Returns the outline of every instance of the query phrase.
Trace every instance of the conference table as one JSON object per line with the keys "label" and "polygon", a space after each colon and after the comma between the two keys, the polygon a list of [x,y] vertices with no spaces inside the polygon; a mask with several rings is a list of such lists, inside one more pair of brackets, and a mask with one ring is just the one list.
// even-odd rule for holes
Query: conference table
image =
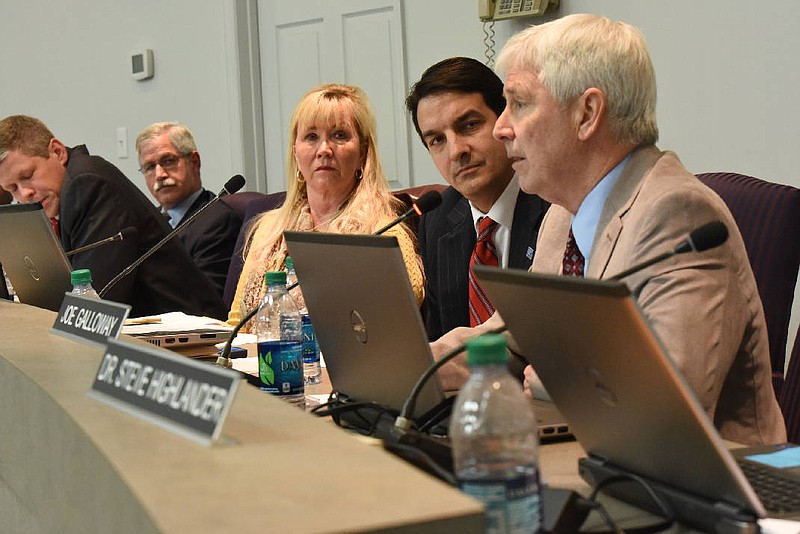
{"label": "conference table", "polygon": [[[218,441],[207,446],[117,409],[88,395],[105,348],[75,341],[50,332],[56,313],[0,299],[0,428],[0,532],[355,532],[483,532],[482,505],[370,442],[242,382],[238,390]],[[541,445],[540,462],[543,480],[549,485],[588,493],[588,487],[577,474],[577,459],[584,453],[576,441]],[[615,504],[614,516],[623,525],[642,521],[643,511]],[[310,390],[323,393],[325,383]]]}

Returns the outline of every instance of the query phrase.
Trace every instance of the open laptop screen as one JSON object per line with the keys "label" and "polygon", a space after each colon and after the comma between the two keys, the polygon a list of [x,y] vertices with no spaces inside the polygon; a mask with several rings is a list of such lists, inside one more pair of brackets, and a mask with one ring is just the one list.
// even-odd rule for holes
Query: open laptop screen
{"label": "open laptop screen", "polygon": [[531,363],[558,407],[569,421],[575,435],[589,455],[608,460],[623,470],[657,480],[700,496],[763,516],[764,509],[697,399],[659,341],[624,284],[617,282],[476,267],[477,276],[511,332],[523,356]]}
{"label": "open laptop screen", "polygon": [[[372,401],[399,411],[419,376],[433,363],[423,323],[396,238],[388,236],[348,235],[296,232],[284,232],[288,248],[293,261],[333,388],[357,400]],[[438,379],[434,377],[425,387],[417,403],[417,414],[424,413],[445,399]]]}
{"label": "open laptop screen", "polygon": [[60,308],[65,292],[71,290],[70,276],[71,266],[55,233],[48,218],[45,214],[40,203],[32,203],[0,206],[0,260],[19,299],[23,303],[56,311]]}

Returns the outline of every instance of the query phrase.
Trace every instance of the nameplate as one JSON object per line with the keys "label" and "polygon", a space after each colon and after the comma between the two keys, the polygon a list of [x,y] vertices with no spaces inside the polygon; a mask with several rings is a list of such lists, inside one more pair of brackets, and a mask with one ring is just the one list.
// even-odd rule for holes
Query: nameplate
{"label": "nameplate", "polygon": [[237,372],[205,362],[199,362],[156,347],[109,339],[107,347],[90,391],[91,395],[117,408],[174,432],[208,445],[218,439],[241,378]]}
{"label": "nameplate", "polygon": [[55,322],[52,328],[52,332],[71,338],[104,345],[109,338],[115,339],[119,336],[124,322],[131,308],[127,305],[105,300],[80,296],[68,292],[66,293]]}

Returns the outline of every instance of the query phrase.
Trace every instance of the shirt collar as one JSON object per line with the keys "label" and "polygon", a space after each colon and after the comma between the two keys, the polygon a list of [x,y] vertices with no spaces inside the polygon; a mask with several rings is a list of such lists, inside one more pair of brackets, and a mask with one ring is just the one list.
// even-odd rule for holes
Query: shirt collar
{"label": "shirt collar", "polygon": [[630,153],[621,161],[594,187],[582,202],[572,221],[572,230],[578,247],[584,257],[585,265],[588,266],[592,251],[595,234],[603,208],[610,193],[631,156]]}
{"label": "shirt collar", "polygon": [[179,224],[195,201],[201,194],[203,191],[202,187],[183,200],[179,202],[174,206],[165,212],[170,216],[169,224],[174,228]]}
{"label": "shirt collar", "polygon": [[476,232],[478,227],[478,220],[483,217],[487,216],[502,226],[510,229],[512,225],[515,206],[520,189],[517,176],[514,175],[505,189],[498,199],[493,204],[488,213],[483,213],[470,202],[469,203]]}

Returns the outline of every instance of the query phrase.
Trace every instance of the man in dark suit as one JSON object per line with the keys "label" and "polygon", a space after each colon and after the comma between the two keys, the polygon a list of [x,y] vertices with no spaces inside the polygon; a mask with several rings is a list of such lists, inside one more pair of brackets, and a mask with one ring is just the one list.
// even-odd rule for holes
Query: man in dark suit
{"label": "man in dark suit", "polygon": [[498,266],[528,270],[534,254],[538,229],[548,204],[538,197],[521,192],[503,145],[491,136],[495,121],[505,106],[502,81],[488,67],[471,58],[453,57],[442,61],[428,68],[412,89],[406,100],[415,128],[441,174],[450,185],[444,192],[442,206],[423,216],[419,226],[419,242],[426,275],[426,323],[429,339],[434,340],[456,327],[479,324],[480,318],[471,305],[470,288],[470,263],[476,244],[480,219],[486,216],[498,224],[489,231]]}
{"label": "man in dark suit", "polygon": [[[137,231],[135,235],[124,240],[77,254],[72,259],[73,269],[87,268],[91,270],[95,287],[100,290],[114,277],[162,239],[169,231],[169,226],[146,196],[112,164],[100,157],[90,155],[84,145],[68,148],[38,119],[19,115],[0,120],[0,187],[8,191],[20,202],[40,202],[45,212],[52,220],[65,250],[72,250],[113,235],[126,227],[134,227]],[[131,316],[138,316],[177,311],[220,318],[227,317],[227,308],[214,290],[209,279],[196,266],[179,242],[170,241],[110,290],[104,298],[132,305]]]}
{"label": "man in dark suit", "polygon": [[[170,122],[152,123],[137,136],[136,146],[141,170],[151,193],[158,202],[173,228],[180,226],[196,212],[215,198],[215,194],[203,188],[200,175],[201,160],[192,134],[184,124]],[[180,231],[179,236],[189,254],[197,265],[211,280],[219,294],[223,293],[229,265],[242,221],[238,214],[223,202],[216,202],[188,226]]]}

